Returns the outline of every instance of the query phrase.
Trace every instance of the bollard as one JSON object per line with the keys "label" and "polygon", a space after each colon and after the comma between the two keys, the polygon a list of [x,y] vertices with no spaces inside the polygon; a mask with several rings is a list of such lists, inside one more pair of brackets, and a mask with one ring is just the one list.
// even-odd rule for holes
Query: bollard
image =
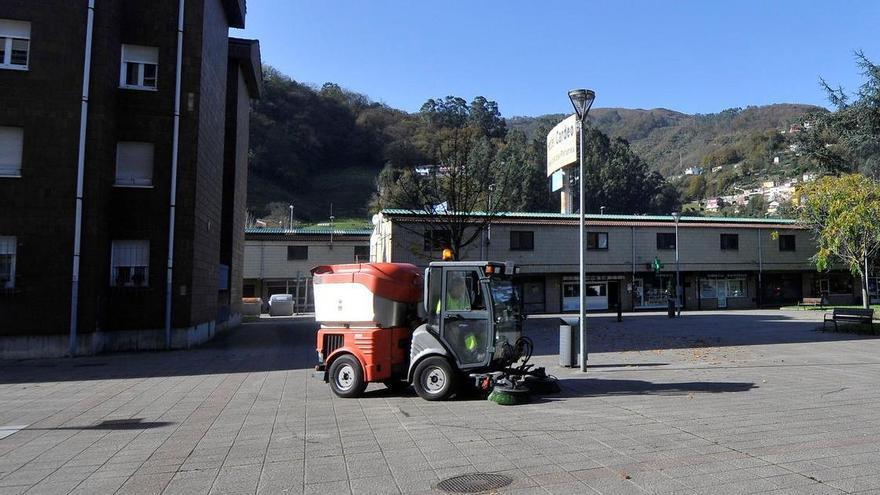
{"label": "bollard", "polygon": [[578,352],[576,346],[575,326],[569,324],[561,319],[559,330],[559,365],[565,367],[573,367],[577,366],[577,358]]}
{"label": "bollard", "polygon": [[617,304],[617,322],[622,322],[622,305],[619,301]]}

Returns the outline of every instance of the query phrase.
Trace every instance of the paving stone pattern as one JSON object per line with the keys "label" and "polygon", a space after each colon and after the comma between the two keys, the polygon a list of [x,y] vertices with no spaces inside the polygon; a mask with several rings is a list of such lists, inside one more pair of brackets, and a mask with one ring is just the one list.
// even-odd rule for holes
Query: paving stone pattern
{"label": "paving stone pattern", "polygon": [[880,340],[815,331],[820,312],[749,311],[692,313],[674,320],[659,314],[626,315],[623,324],[604,314],[589,317],[590,371],[586,374],[555,365],[556,319],[530,320],[528,328],[537,345],[536,360],[560,378],[564,392],[522,406],[506,407],[473,398],[434,403],[372,385],[363,399],[338,399],[322,381],[311,378],[315,324],[307,319],[265,319],[245,325],[202,348],[188,351],[106,355],[86,358],[0,362],[0,494],[207,493],[369,494],[430,493],[441,479],[470,472],[500,472],[513,478],[513,484],[497,493],[827,494],[880,492],[880,427],[877,420],[880,397]]}

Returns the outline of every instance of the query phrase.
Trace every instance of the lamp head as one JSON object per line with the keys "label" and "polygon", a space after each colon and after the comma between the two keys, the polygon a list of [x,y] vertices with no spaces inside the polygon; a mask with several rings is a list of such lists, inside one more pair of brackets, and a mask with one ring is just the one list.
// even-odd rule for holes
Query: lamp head
{"label": "lamp head", "polygon": [[576,89],[569,91],[568,94],[579,120],[585,119],[592,105],[595,98],[595,94],[594,91],[587,89]]}

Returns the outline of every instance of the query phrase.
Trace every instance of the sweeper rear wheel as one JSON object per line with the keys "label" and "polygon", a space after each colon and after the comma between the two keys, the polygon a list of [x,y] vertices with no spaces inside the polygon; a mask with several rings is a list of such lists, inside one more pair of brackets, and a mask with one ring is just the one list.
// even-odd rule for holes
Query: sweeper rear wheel
{"label": "sweeper rear wheel", "polygon": [[338,397],[348,398],[361,396],[367,385],[361,365],[357,358],[351,355],[343,355],[334,360],[329,370],[329,379],[331,388]]}

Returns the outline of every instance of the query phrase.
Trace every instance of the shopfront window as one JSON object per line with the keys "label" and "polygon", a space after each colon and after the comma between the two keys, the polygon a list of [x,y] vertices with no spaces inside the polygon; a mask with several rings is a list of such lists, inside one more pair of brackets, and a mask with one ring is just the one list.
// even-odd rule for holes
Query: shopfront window
{"label": "shopfront window", "polygon": [[706,278],[702,278],[699,283],[701,299],[730,298],[734,298],[747,297],[747,285],[745,276],[726,276],[723,275],[715,277],[711,276]]}
{"label": "shopfront window", "polygon": [[675,294],[674,274],[663,274],[657,275],[651,274],[636,279],[634,284],[636,301],[637,306],[642,308],[653,307],[666,307],[669,298]]}

